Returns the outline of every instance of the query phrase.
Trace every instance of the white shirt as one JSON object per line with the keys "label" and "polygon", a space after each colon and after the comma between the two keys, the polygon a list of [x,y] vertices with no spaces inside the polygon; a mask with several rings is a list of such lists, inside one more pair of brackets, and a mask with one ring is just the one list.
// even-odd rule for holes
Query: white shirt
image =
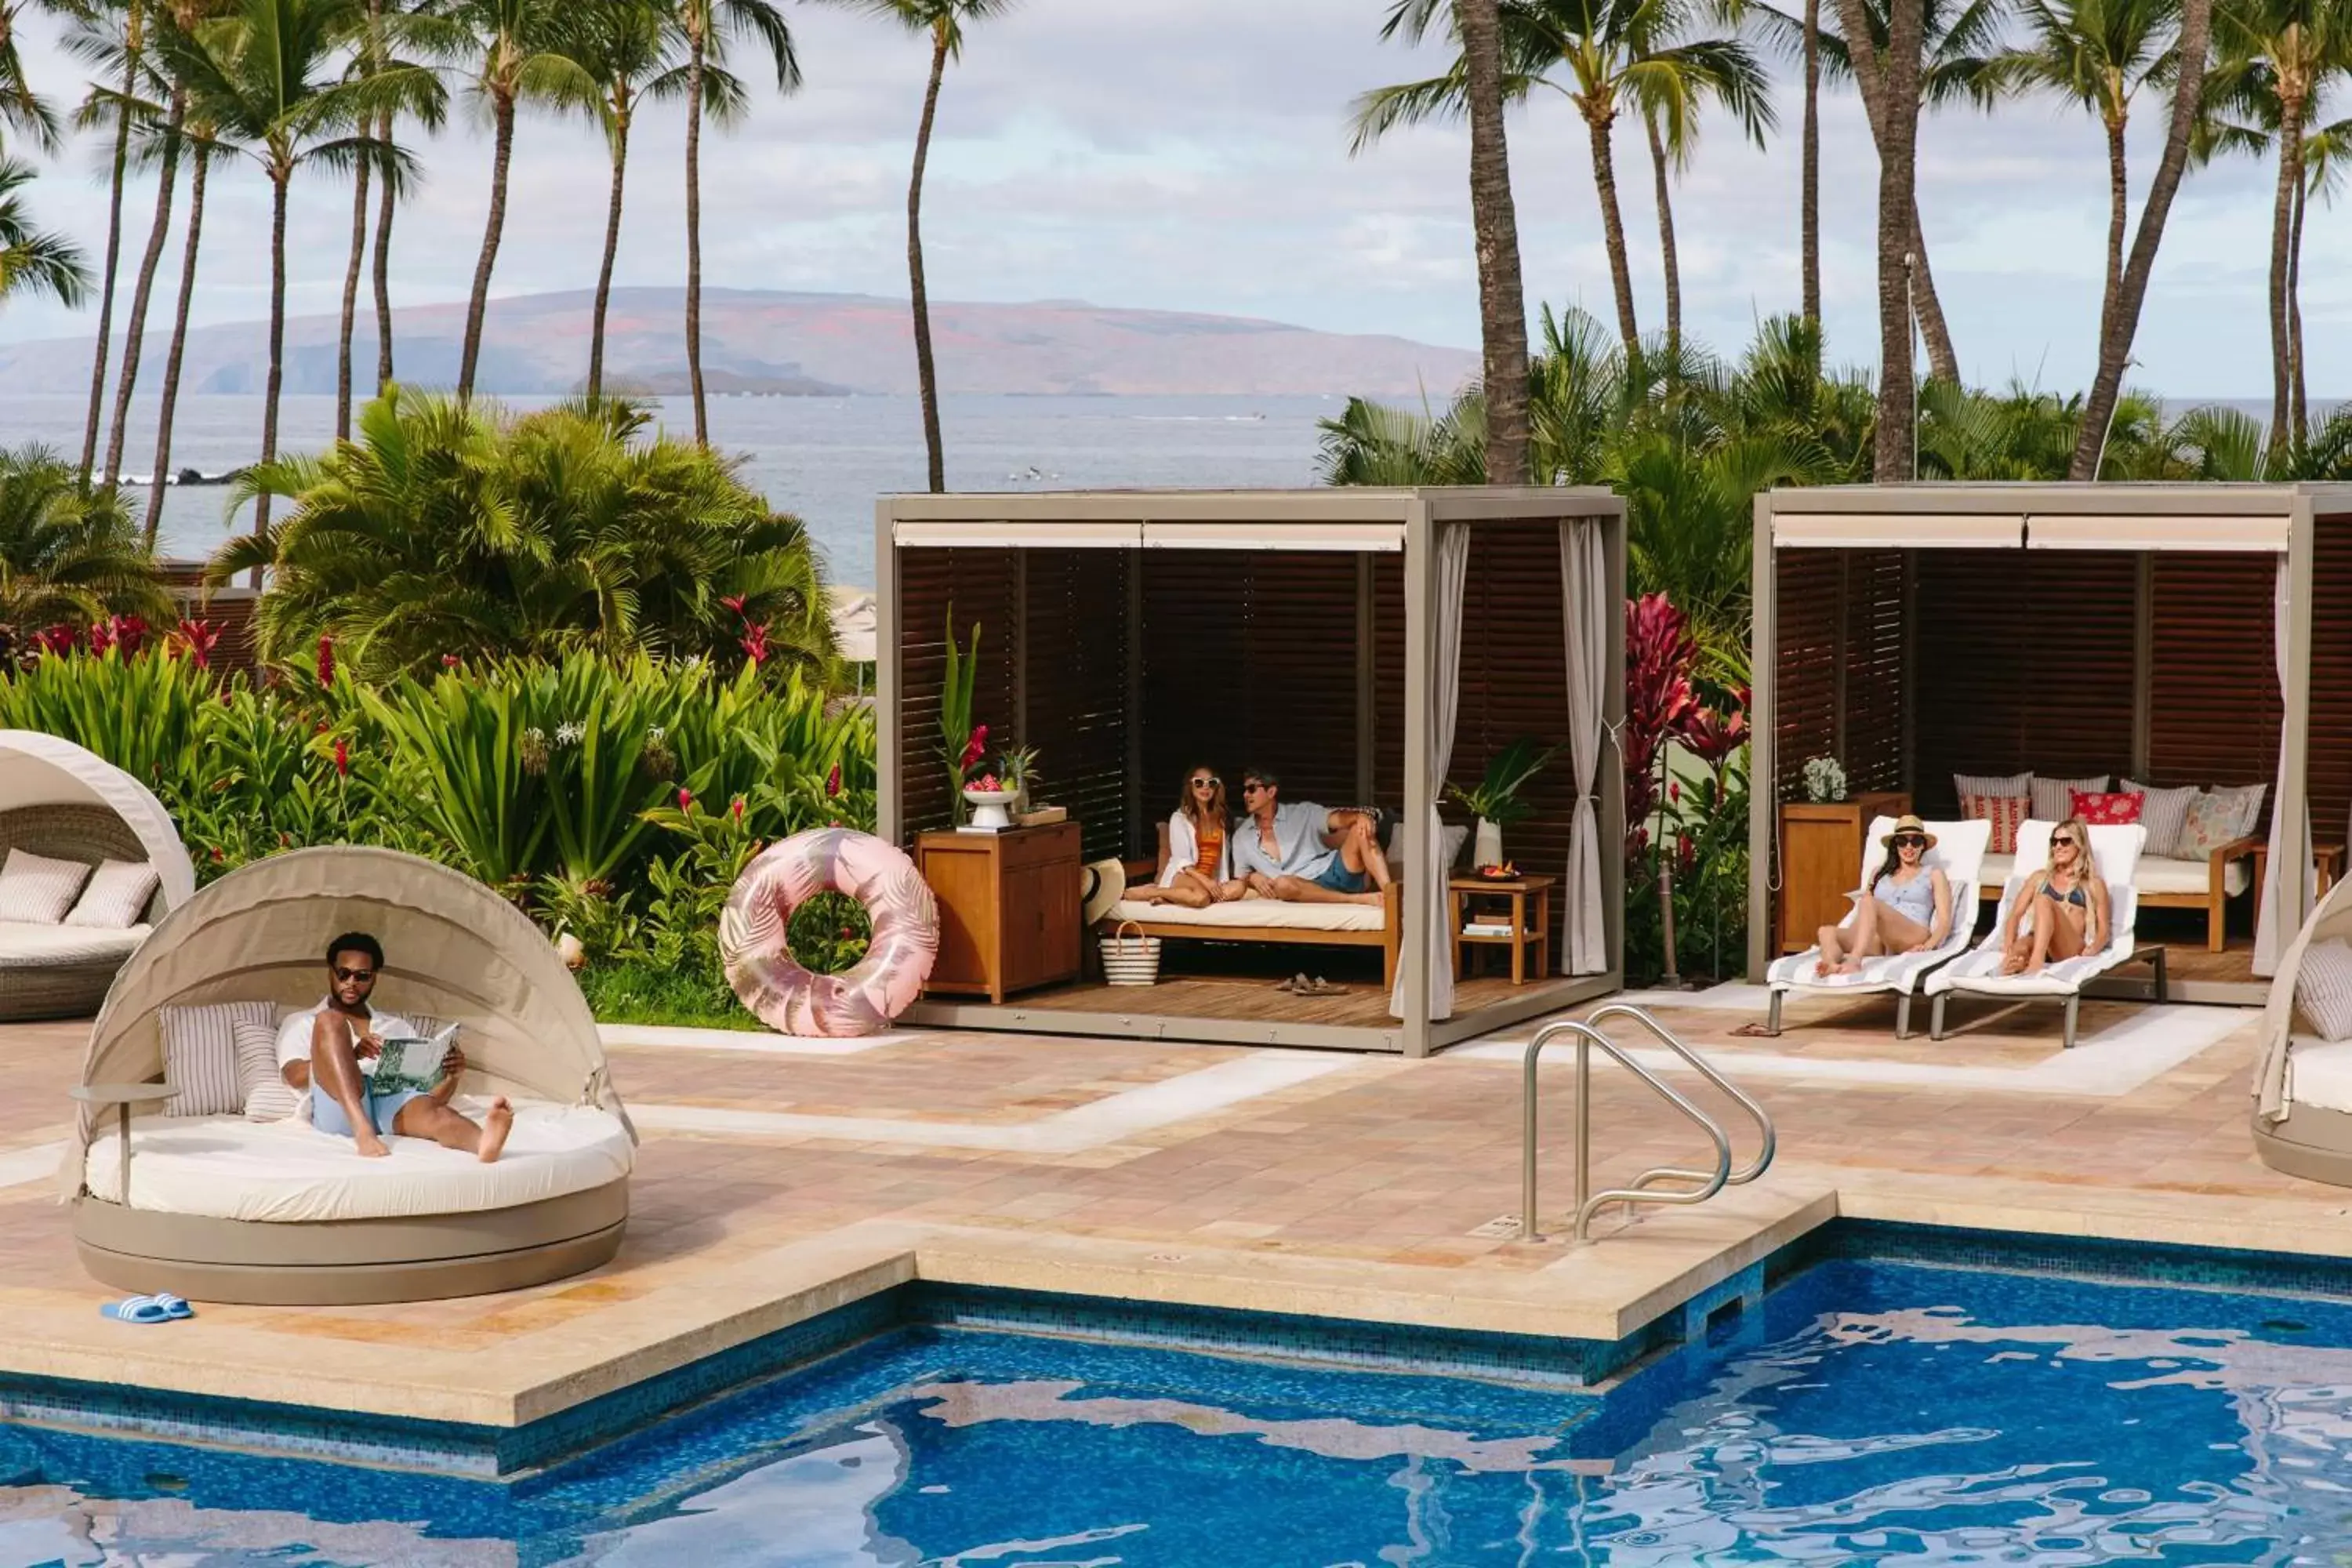
{"label": "white shirt", "polygon": [[[310,1061],[315,1020],[332,1005],[330,997],[306,1009],[290,1014],[279,1024],[276,1040],[276,1052],[282,1077],[284,1068],[293,1061]],[[366,1029],[385,1039],[415,1034],[414,1026],[402,1016],[379,1010],[373,1012],[366,1023]],[[372,1060],[360,1063],[362,1072],[372,1073],[376,1064]]]}
{"label": "white shirt", "polygon": [[[1169,820],[1167,861],[1159,879],[1158,886],[1173,887],[1182,870],[1196,867],[1200,857],[1198,833],[1191,818],[1179,809]],[[1229,820],[1224,838],[1221,846],[1214,880],[1221,882],[1231,879],[1233,826]]]}

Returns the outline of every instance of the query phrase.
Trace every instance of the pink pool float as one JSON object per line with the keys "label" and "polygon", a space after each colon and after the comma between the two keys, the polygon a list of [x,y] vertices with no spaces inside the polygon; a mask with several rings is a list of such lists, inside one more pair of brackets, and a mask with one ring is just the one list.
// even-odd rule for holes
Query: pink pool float
{"label": "pink pool float", "polygon": [[[729,982],[747,1007],[769,1026],[783,1033],[808,1037],[857,1037],[882,1031],[917,999],[932,968],[938,950],[938,915],[934,897],[908,856],[881,837],[847,828],[832,827],[802,833],[772,846],[751,862],[736,883],[719,920],[719,943]],[[874,933],[861,963],[839,975],[815,975],[794,959],[786,942],[792,914],[809,899],[829,889],[857,899],[870,915]]]}

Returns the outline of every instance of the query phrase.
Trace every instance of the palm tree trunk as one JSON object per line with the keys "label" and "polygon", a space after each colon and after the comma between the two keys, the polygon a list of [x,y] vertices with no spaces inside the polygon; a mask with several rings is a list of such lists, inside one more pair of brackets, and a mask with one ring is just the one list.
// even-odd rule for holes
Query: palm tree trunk
{"label": "palm tree trunk", "polygon": [[1638,331],[1630,277],[1629,258],[1614,179],[1611,121],[1586,115],[1596,189],[1601,216],[1621,338],[1630,356],[1638,351]]}
{"label": "palm tree trunk", "polygon": [[[272,169],[273,200],[271,243],[271,299],[264,422],[260,462],[267,465],[276,458],[280,393],[282,388],[285,305],[285,239],[290,169]],[[267,534],[271,499],[266,492],[256,499],[255,536]],[[251,573],[250,586],[261,588],[264,570],[257,564]]]}
{"label": "palm tree trunk", "polygon": [[457,396],[461,404],[470,400],[476,378],[489,289],[502,230],[514,129],[515,107],[511,93],[497,89],[493,99],[495,137],[492,178],[488,215],[470,298],[462,351]]}
{"label": "palm tree trunk", "polygon": [[2294,199],[2302,184],[2302,158],[2305,101],[2302,93],[2287,91],[2281,93],[2281,120],[2278,136],[2280,153],[2275,194],[2269,284],[2271,332],[2273,359],[2273,407],[2268,448],[2274,458],[2287,451],[2292,431],[2292,348],[2289,315],[2289,271]]}
{"label": "palm tree trunk", "polygon": [[370,163],[364,157],[355,169],[352,236],[343,289],[338,342],[336,437],[339,441],[350,439],[352,393],[352,346],[359,290],[366,255]]}
{"label": "palm tree trunk", "polygon": [[[593,308],[586,395],[592,401],[601,398],[608,304],[622,222],[629,114],[625,108],[615,115],[612,150],[612,174],[605,236]],[[698,298],[692,312],[698,328]],[[694,356],[694,367],[698,373],[698,353]],[[696,410],[701,412],[698,396]]]}
{"label": "palm tree trunk", "polygon": [[700,305],[701,300],[700,209],[698,167],[699,136],[703,113],[703,77],[706,40],[698,22],[691,30],[688,83],[688,123],[686,134],[686,197],[688,258],[686,306],[686,347],[696,439],[698,447],[708,447],[707,400],[701,365]]}
{"label": "palm tree trunk", "polygon": [[1803,93],[1801,189],[1801,313],[1806,322],[1818,327],[1821,316],[1819,166],[1820,159],[1819,93],[1820,82],[1820,0],[1806,0],[1803,19]]}
{"label": "palm tree trunk", "polygon": [[118,110],[111,164],[108,235],[104,253],[99,317],[83,446],[79,464],[79,483],[85,490],[89,488],[95,461],[110,356],[111,317],[120,252],[122,203],[131,122],[129,100],[136,85],[135,62],[126,66],[121,90],[125,100]]}
{"label": "palm tree trunk", "polygon": [[2211,30],[2212,0],[2184,0],[2177,47],[2179,67],[2165,146],[2147,195],[2113,310],[2102,321],[2098,366],[2082,419],[2068,479],[2082,482],[2095,478],[2168,211],[2187,166],[2189,145],[2200,109]]}
{"label": "palm tree trunk", "polygon": [[1498,0],[1456,0],[1456,16],[1465,59],[1470,136],[1470,189],[1479,278],[1486,433],[1486,467],[1489,484],[1519,485],[1532,481],[1528,403],[1528,361],[1525,301],[1503,107]]}
{"label": "palm tree trunk", "polygon": [[1679,364],[1681,339],[1681,298],[1677,248],[1672,206],[1669,161],[1655,119],[1645,114],[1644,119],[1653,164],[1656,205],[1661,238],[1665,300],[1667,348],[1671,374]]}
{"label": "palm tree trunk", "polygon": [[[1912,206],[1911,252],[1914,258],[1914,310],[1928,360],[1931,376],[1956,385],[1960,380],[1956,353],[1931,268],[1915,195]],[[1916,171],[1916,123],[1915,120],[1915,167]]]}
{"label": "palm tree trunk", "polygon": [[928,485],[933,494],[945,490],[944,462],[936,376],[920,235],[920,205],[924,174],[949,49],[950,37],[943,27],[935,30],[933,57],[919,128],[908,197],[908,241],[912,320],[919,374],[919,393],[926,442]]}
{"label": "palm tree trunk", "polygon": [[[394,336],[389,289],[389,266],[394,219],[396,205],[396,188],[389,169],[380,184],[373,268],[373,287],[378,342],[376,386],[378,393],[394,379]],[[388,110],[380,120],[380,135],[388,149],[392,144],[394,117]]]}
{"label": "palm tree trunk", "polygon": [[2108,228],[2105,279],[2103,292],[2102,321],[2112,311],[2121,288],[2128,216],[2128,189],[2125,118],[2119,115],[2105,121],[2110,181],[2110,217]]}
{"label": "palm tree trunk", "polygon": [[2309,427],[2303,325],[2300,309],[2300,265],[2305,217],[2310,194],[2308,179],[2299,179],[2295,198],[2290,247],[2287,292],[2290,360],[2292,368],[2290,416],[2295,442],[2302,443]]}
{"label": "palm tree trunk", "polygon": [[155,548],[169,475],[173,428],[190,309],[194,288],[203,223],[208,161],[207,150],[201,142],[196,145],[192,162],[190,205],[180,284],[161,391],[154,473],[144,526],[144,542],[151,553]]}
{"label": "palm tree trunk", "polygon": [[167,120],[166,140],[159,169],[155,210],[131,304],[105,459],[103,489],[115,489],[125,443],[128,416],[142,354],[144,323],[162,253],[168,239],[179,150],[179,133],[184,120],[185,100],[184,92],[174,90]]}
{"label": "palm tree trunk", "polygon": [[[1925,0],[1889,0],[1888,49],[1881,79],[1882,104],[1876,125],[1880,169],[1877,236],[1881,364],[1874,446],[1874,478],[1882,484],[1916,479],[1916,394],[1912,322],[1916,266],[1916,141],[1919,103]],[[1858,28],[1853,37],[1866,39],[1870,34]]]}

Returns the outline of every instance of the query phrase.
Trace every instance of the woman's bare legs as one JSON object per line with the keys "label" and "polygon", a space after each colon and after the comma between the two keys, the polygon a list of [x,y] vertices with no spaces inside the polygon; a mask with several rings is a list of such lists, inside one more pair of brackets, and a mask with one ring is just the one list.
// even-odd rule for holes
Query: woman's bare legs
{"label": "woman's bare legs", "polygon": [[1816,977],[1824,979],[1834,971],[1841,963],[1844,933],[1840,926],[1825,925],[1817,929],[1817,945],[1821,955],[1816,964]]}
{"label": "woman's bare legs", "polygon": [[2011,967],[2017,956],[2013,952],[2002,965],[2004,973],[2038,973],[2047,962],[2063,962],[2083,953],[2087,910],[2038,893],[2033,932],[2021,964]]}

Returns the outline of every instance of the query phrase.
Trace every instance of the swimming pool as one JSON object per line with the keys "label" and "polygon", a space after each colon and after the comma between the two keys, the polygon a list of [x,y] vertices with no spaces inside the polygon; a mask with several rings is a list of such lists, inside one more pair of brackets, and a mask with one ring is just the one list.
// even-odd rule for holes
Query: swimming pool
{"label": "swimming pool", "polygon": [[1635,1568],[1708,1564],[2337,1563],[2352,1552],[2352,1302],[1832,1257],[1785,1279],[1759,1308],[1643,1366],[1605,1391],[1324,1367],[1076,1338],[924,1327],[902,1329],[539,1474],[505,1484],[30,1428],[0,1428],[0,1565],[111,1563],[486,1565],[959,1564],[1216,1565],[1585,1563]]}

